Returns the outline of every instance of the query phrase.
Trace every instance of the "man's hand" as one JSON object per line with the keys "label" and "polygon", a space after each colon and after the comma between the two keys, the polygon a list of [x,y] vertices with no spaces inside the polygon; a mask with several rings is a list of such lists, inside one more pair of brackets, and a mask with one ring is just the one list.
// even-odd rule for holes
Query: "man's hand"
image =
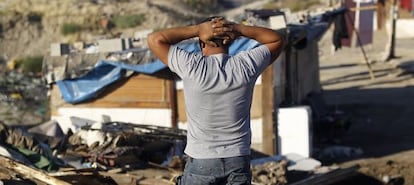
{"label": "man's hand", "polygon": [[209,21],[205,22],[204,22],[198,25],[198,29],[199,31],[198,35],[200,40],[206,44],[216,47],[217,47],[217,45],[214,41],[213,43],[214,36],[214,32],[213,21],[217,21],[218,18],[215,18]]}
{"label": "man's hand", "polygon": [[235,23],[222,19],[223,20],[219,20],[213,23],[214,33],[213,33],[215,37],[217,37],[223,40],[223,42],[222,44],[226,45],[226,44],[231,42],[241,35],[241,34],[234,29]]}
{"label": "man's hand", "polygon": [[205,43],[214,47],[218,47],[218,43],[214,42],[214,40],[221,40],[222,44],[226,45],[225,44],[229,43],[235,39],[239,36],[239,33],[235,32],[233,28],[234,23],[228,21],[221,17],[217,17],[219,18],[215,18],[210,21],[199,24],[199,39]]}

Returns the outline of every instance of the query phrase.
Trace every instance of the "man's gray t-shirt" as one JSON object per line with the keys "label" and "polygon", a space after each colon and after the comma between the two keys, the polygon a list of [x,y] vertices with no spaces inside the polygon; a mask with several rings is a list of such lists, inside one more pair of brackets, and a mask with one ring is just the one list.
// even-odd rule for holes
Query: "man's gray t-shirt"
{"label": "man's gray t-shirt", "polygon": [[271,55],[269,49],[263,45],[250,50],[241,52],[236,55],[232,56],[225,54],[219,54],[208,56],[203,56],[199,53],[188,52],[176,46],[171,46],[168,55],[169,68],[183,79],[184,87],[184,95],[188,121],[187,144],[184,152],[191,157],[200,159],[233,157],[246,155],[250,154],[251,135],[250,124],[250,112],[253,90],[256,80],[268,65],[270,61]]}

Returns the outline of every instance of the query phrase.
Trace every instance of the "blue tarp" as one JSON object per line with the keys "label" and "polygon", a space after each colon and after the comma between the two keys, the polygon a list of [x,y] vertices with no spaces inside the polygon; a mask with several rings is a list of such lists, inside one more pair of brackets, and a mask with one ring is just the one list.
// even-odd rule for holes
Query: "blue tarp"
{"label": "blue tarp", "polygon": [[158,60],[154,62],[141,65],[135,65],[119,62],[113,62],[101,60],[96,64],[94,68],[85,75],[79,78],[63,80],[56,82],[64,100],[69,103],[78,103],[89,100],[96,97],[103,88],[117,81],[122,78],[125,74],[126,70],[131,70],[137,72],[148,74],[153,74],[158,71],[164,69],[166,66],[162,62]]}
{"label": "blue tarp", "polygon": [[[65,102],[72,103],[72,104],[84,102],[96,98],[103,89],[109,85],[123,78],[127,70],[147,74],[153,74],[167,67],[158,59],[145,64],[137,65],[120,62],[114,62],[102,60],[97,63],[94,68],[85,75],[79,78],[62,80],[56,82],[59,89]],[[241,38],[234,41],[234,42],[229,49],[229,54],[233,55],[241,51],[244,51],[255,47],[259,45],[258,41],[246,38]],[[201,52],[197,40],[187,41],[178,44],[179,47],[190,52]]]}

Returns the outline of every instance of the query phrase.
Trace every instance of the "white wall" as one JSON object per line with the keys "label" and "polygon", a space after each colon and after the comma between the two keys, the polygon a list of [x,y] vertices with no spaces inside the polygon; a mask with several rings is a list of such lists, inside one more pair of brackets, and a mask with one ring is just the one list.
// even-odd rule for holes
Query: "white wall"
{"label": "white wall", "polygon": [[[396,25],[396,38],[400,38],[398,39],[405,38],[414,38],[414,30],[413,32],[414,26],[414,19],[398,19]],[[391,25],[389,24],[387,24],[388,28],[388,30],[391,30]]]}
{"label": "white wall", "polygon": [[171,109],[164,109],[124,108],[58,108],[58,116],[52,116],[51,119],[57,121],[65,132],[70,128],[75,129],[70,119],[71,116],[92,120],[98,122],[102,121],[102,116],[105,115],[110,117],[110,121],[128,122],[132,123],[153,125],[160,126],[171,127]]}

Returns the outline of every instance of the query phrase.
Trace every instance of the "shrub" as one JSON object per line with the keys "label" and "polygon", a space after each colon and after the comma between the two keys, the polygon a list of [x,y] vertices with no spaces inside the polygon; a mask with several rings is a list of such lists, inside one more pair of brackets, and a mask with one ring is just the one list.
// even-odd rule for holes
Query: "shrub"
{"label": "shrub", "polygon": [[80,25],[76,23],[65,23],[61,28],[61,32],[63,35],[67,35],[75,33],[80,32],[82,29],[81,25]]}
{"label": "shrub", "polygon": [[112,21],[115,25],[116,27],[121,28],[129,28],[137,26],[142,24],[145,20],[145,15],[143,14],[133,14],[135,15],[131,15],[117,16],[112,19]]}
{"label": "shrub", "polygon": [[28,57],[27,57],[17,60],[17,62],[19,66],[23,71],[23,72],[28,73],[38,73],[42,71],[43,56],[30,56]]}

